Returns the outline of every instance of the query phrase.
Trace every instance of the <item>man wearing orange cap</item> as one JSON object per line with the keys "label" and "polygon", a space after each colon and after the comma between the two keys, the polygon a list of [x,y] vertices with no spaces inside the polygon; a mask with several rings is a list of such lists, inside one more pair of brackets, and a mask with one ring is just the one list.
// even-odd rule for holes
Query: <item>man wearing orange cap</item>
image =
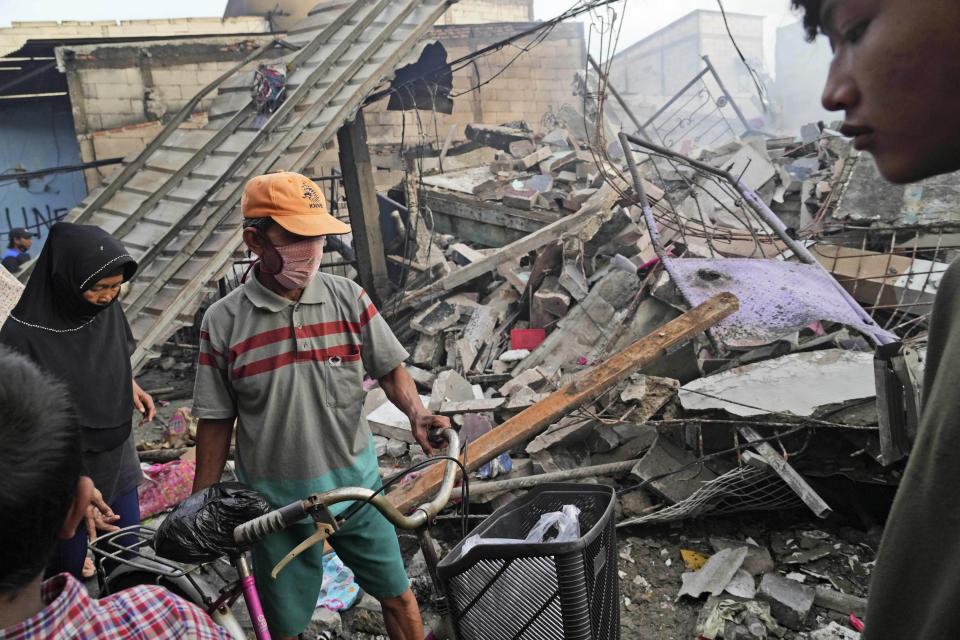
{"label": "man wearing orange cap", "polygon": [[[348,279],[319,272],[325,236],[347,233],[351,228],[329,214],[321,191],[312,181],[296,173],[280,172],[256,177],[246,184],[241,204],[244,242],[259,258],[251,279],[209,308],[202,322],[193,414],[199,417],[195,492],[220,480],[236,419],[237,473],[240,480],[264,493],[277,508],[313,494],[345,486],[380,487],[379,469],[370,430],[362,412],[364,372],[378,381],[390,400],[408,416],[415,438],[429,455],[432,451],[427,435],[429,428],[449,426],[449,420],[423,408],[413,381],[401,364],[408,356],[362,288]],[[353,515],[329,541],[363,589],[381,601],[386,629],[393,640],[424,637],[417,601],[410,590],[394,528],[376,509],[368,505]],[[254,571],[269,626],[275,637],[294,637],[307,627],[323,583],[322,549],[315,545],[271,580],[269,572],[289,551],[315,531],[309,520],[272,535],[254,548]],[[336,515],[348,505],[331,508]]]}

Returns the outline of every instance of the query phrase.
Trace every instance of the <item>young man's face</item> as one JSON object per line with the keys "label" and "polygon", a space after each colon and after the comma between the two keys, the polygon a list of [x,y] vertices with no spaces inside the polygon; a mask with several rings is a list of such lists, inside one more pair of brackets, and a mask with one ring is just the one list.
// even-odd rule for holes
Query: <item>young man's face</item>
{"label": "young man's face", "polygon": [[19,237],[14,239],[14,243],[15,247],[21,251],[27,252],[31,248],[32,244],[32,239],[30,238]]}
{"label": "young man's face", "polygon": [[845,110],[844,134],[854,137],[855,147],[872,152],[881,172],[890,181],[901,183],[960,169],[960,0],[823,0],[820,25],[830,40],[834,55],[822,100],[827,110]]}

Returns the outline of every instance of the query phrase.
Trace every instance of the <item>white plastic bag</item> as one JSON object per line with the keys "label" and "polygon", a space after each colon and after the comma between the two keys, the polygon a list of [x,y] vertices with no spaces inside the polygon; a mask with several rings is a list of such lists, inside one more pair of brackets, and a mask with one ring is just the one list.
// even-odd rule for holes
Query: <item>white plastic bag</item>
{"label": "white plastic bag", "polygon": [[[483,538],[479,535],[470,536],[464,543],[461,555],[465,555],[474,547],[480,544],[552,543],[576,541],[580,536],[580,530],[579,519],[580,509],[573,504],[563,505],[562,511],[544,513],[540,519],[531,529],[524,539],[504,538]],[[556,531],[555,535],[551,535],[553,531]]]}

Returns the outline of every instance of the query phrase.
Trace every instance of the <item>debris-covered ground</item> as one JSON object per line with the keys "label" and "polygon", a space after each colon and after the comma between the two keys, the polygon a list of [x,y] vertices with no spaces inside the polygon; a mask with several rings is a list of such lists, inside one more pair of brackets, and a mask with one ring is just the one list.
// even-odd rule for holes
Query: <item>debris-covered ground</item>
{"label": "debris-covered ground", "polygon": [[[537,132],[522,122],[469,126],[463,143],[444,150],[450,169],[427,172],[390,192],[395,237],[384,237],[395,292],[379,308],[411,355],[405,364],[430,410],[449,417],[468,446],[465,463],[470,470],[470,526],[546,482],[596,483],[614,489],[621,638],[856,638],[880,531],[914,432],[927,317],[939,278],[952,256],[934,229],[903,229],[858,217],[843,196],[870,188],[855,167],[864,160],[824,125],[806,127],[798,138],[748,134],[704,149],[686,143],[678,150],[634,138],[624,147],[586,126],[587,117],[560,113]],[[184,329],[140,376],[141,384],[168,401],[155,428],[141,432],[143,460],[160,462],[191,455],[189,400],[196,340]],[[403,416],[369,380],[364,405],[385,479],[425,459]],[[320,607],[310,632],[350,638],[383,632],[368,596],[342,614]],[[429,625],[436,619],[429,578],[414,536],[401,534],[408,568]],[[398,481],[387,497],[403,509],[435,490],[430,470],[421,470]],[[445,554],[461,539],[459,507],[448,508],[434,529]]]}

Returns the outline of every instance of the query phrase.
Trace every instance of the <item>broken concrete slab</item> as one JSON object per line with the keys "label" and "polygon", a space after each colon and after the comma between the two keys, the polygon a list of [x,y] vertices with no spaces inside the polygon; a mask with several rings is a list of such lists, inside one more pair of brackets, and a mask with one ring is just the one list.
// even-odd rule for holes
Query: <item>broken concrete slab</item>
{"label": "broken concrete slab", "polygon": [[444,337],[440,334],[436,334],[432,335],[421,333],[411,356],[411,360],[414,364],[426,367],[430,369],[434,368],[439,365],[444,353]]}
{"label": "broken concrete slab", "polygon": [[711,556],[703,567],[697,571],[682,573],[682,586],[677,597],[678,599],[685,595],[697,598],[706,593],[716,596],[722,593],[739,569],[747,553],[746,548],[726,549]]}
{"label": "broken concrete slab", "polygon": [[[409,421],[406,415],[391,402],[387,401],[366,416],[371,430],[375,435],[400,440],[409,443],[415,443]],[[420,399],[425,408],[429,405],[430,397],[420,395]]]}
{"label": "broken concrete slab", "polygon": [[566,315],[559,320],[553,332],[548,335],[546,340],[519,364],[517,371],[542,365],[563,369],[569,365],[581,365],[581,359],[591,362],[600,359],[601,353],[613,336],[639,286],[639,280],[633,275],[620,271],[611,271],[602,277],[590,290],[580,303],[572,307]]}
{"label": "broken concrete slab", "polygon": [[435,411],[442,415],[451,415],[461,413],[474,413],[492,411],[502,406],[508,399],[500,397],[498,398],[489,398],[454,401],[443,402]]}
{"label": "broken concrete slab", "polygon": [[866,615],[867,599],[838,591],[823,585],[819,585],[815,587],[815,594],[814,605],[843,614],[853,614],[859,617],[863,617]]}
{"label": "broken concrete slab", "polygon": [[391,457],[398,458],[408,453],[408,443],[401,440],[390,438],[386,444],[386,454]]}
{"label": "broken concrete slab", "polygon": [[576,262],[565,260],[563,267],[558,279],[558,283],[577,301],[582,301],[590,293],[590,288],[582,269]]}
{"label": "broken concrete slab", "polygon": [[457,347],[464,371],[471,371],[483,346],[494,339],[494,331],[499,315],[497,310],[485,305],[480,305],[475,309],[463,330],[462,337],[456,341]]}
{"label": "broken concrete slab", "polygon": [[435,303],[422,312],[411,319],[410,325],[419,332],[428,335],[436,335],[445,329],[454,325],[460,320],[460,312],[454,305],[442,300]]}
{"label": "broken concrete slab", "polygon": [[436,378],[435,374],[429,371],[425,370],[413,365],[406,365],[404,368],[410,375],[418,386],[425,389],[430,390]]}
{"label": "broken concrete slab", "polygon": [[473,123],[465,126],[465,135],[467,139],[481,145],[509,152],[511,143],[522,141],[530,141],[532,136],[530,132],[510,127]]}
{"label": "broken concrete slab", "polygon": [[511,410],[517,410],[524,409],[537,403],[549,396],[549,392],[537,392],[526,386],[522,386],[514,392],[503,406],[504,409]]}
{"label": "broken concrete slab", "polygon": [[749,600],[755,598],[756,589],[756,585],[752,575],[741,567],[736,572],[733,577],[724,589],[726,593]]}
{"label": "broken concrete slab", "polygon": [[847,627],[841,625],[834,621],[831,621],[827,626],[810,632],[806,635],[808,640],[861,640],[861,633]]}
{"label": "broken concrete slab", "polygon": [[536,148],[533,142],[527,139],[511,142],[508,146],[508,150],[510,154],[516,158],[521,159],[535,152]]}
{"label": "broken concrete slab", "polygon": [[429,401],[429,408],[433,411],[438,410],[443,403],[472,400],[476,399],[472,385],[454,370],[445,370],[440,373],[435,380]]}
{"label": "broken concrete slab", "polygon": [[388,438],[380,435],[373,435],[372,438],[375,449],[376,456],[379,458],[385,455],[387,451],[387,444],[389,440]]}
{"label": "broken concrete slab", "polygon": [[451,245],[448,249],[451,253],[452,260],[459,266],[464,266],[481,260],[486,256],[478,251],[462,243],[456,243]]}
{"label": "broken concrete slab", "polygon": [[775,565],[771,554],[768,548],[748,541],[711,537],[710,542],[715,551],[719,551],[723,549],[735,547],[744,547],[749,551],[744,561],[742,568],[753,576],[758,576],[773,570]]}
{"label": "broken concrete slab", "polygon": [[[714,479],[718,476],[703,465],[695,465],[697,459],[693,454],[672,444],[665,437],[659,436],[643,458],[636,463],[631,472],[634,476],[650,481],[649,488],[674,503],[682,501],[702,487],[703,483]],[[690,473],[672,474],[670,472],[691,464]]]}
{"label": "broken concrete slab", "polygon": [[671,378],[639,375],[620,393],[620,398],[623,402],[636,404],[637,408],[631,415],[631,419],[641,422],[646,422],[675,396],[680,387],[679,381]]}
{"label": "broken concrete slab", "polygon": [[525,156],[520,160],[520,164],[524,170],[528,170],[542,162],[548,159],[553,155],[553,151],[548,147],[541,147]]}
{"label": "broken concrete slab", "polygon": [[597,425],[597,421],[591,418],[585,418],[573,416],[567,416],[528,443],[524,450],[531,455],[557,445],[579,442],[587,438]]}
{"label": "broken concrete slab", "polygon": [[617,448],[620,444],[620,438],[610,425],[600,423],[593,431],[587,439],[587,446],[591,453],[591,460],[594,461],[592,456],[608,453]]}
{"label": "broken concrete slab", "polygon": [[506,188],[503,193],[502,200],[504,205],[518,209],[527,210],[531,210],[536,202],[538,194],[537,191],[530,189],[522,189]]}
{"label": "broken concrete slab", "polygon": [[680,389],[679,396],[682,406],[689,410],[722,409],[732,414],[746,417],[778,412],[784,412],[799,416],[812,416],[818,407],[874,397],[876,393],[874,375],[873,353],[829,349],[820,351],[793,353],[777,358],[747,365],[692,381]]}
{"label": "broken concrete slab", "polygon": [[[548,275],[543,280],[538,289],[533,295],[531,303],[531,327],[538,328],[546,327],[553,319],[563,317],[567,312],[571,303],[571,296],[560,286],[559,279],[553,275]],[[539,320],[533,320],[535,315]]]}
{"label": "broken concrete slab", "polygon": [[763,575],[757,593],[757,599],[769,603],[772,613],[778,622],[796,631],[800,631],[805,625],[815,599],[815,592],[813,588],[787,578],[774,571]]}
{"label": "broken concrete slab", "polygon": [[[649,425],[636,425],[645,428],[644,433],[626,440],[616,448],[606,453],[594,453],[591,460],[596,464],[602,464],[637,459],[652,446],[658,436],[656,428]],[[616,428],[613,428],[614,432],[617,432]]]}
{"label": "broken concrete slab", "polygon": [[514,376],[497,390],[500,395],[505,396],[510,396],[516,391],[522,387],[526,386],[532,389],[537,385],[542,385],[548,378],[548,371],[540,367],[525,370]]}

